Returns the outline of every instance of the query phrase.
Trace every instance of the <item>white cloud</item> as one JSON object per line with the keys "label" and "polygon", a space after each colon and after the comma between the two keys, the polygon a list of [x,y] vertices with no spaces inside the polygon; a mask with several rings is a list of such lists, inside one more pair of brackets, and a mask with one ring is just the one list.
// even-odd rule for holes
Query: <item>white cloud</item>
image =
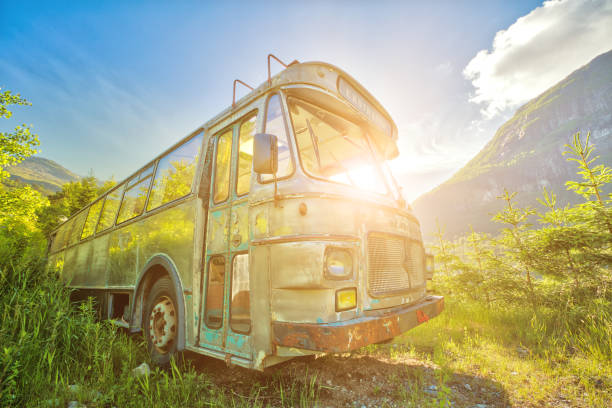
{"label": "white cloud", "polygon": [[600,54],[612,49],[612,0],[551,0],[522,17],[505,30],[497,32],[492,45],[492,50],[481,50],[468,64],[463,72],[465,77],[471,81],[476,90],[471,99],[472,102],[483,104],[483,113],[490,117],[508,108],[512,108],[533,98]]}

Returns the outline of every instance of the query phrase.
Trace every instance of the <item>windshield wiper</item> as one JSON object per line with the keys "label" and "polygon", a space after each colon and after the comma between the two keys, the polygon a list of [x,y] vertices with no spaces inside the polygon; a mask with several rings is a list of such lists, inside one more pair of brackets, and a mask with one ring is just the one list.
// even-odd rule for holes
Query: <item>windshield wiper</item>
{"label": "windshield wiper", "polygon": [[342,137],[344,139],[359,149],[361,152],[368,153],[367,149],[357,143],[349,138],[346,134],[343,134]]}
{"label": "windshield wiper", "polygon": [[308,119],[306,119],[306,122],[313,146],[319,169],[321,170],[322,169],[319,151],[318,146],[318,139],[314,132]]}

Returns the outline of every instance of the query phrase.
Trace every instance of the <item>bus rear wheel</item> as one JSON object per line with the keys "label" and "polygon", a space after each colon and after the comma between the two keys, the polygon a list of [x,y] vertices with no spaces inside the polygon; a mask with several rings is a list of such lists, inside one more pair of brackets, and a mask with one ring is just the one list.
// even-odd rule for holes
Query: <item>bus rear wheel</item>
{"label": "bus rear wheel", "polygon": [[167,365],[176,352],[177,348],[178,328],[178,310],[176,297],[173,285],[171,281],[168,277],[162,277],[155,282],[151,288],[146,304],[144,319],[144,333],[147,341],[149,352],[154,363],[163,366]]}

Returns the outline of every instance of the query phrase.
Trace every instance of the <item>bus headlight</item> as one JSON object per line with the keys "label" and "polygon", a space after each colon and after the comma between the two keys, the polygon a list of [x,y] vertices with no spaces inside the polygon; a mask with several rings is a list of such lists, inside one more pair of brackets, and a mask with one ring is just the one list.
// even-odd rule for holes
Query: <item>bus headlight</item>
{"label": "bus headlight", "polygon": [[341,289],[336,291],[336,311],[338,312],[348,310],[354,308],[356,305],[356,288],[347,288],[345,289]]}
{"label": "bus headlight", "polygon": [[348,250],[339,248],[328,247],[326,250],[325,259],[325,276],[330,279],[344,279],[349,278],[352,274],[352,255]]}

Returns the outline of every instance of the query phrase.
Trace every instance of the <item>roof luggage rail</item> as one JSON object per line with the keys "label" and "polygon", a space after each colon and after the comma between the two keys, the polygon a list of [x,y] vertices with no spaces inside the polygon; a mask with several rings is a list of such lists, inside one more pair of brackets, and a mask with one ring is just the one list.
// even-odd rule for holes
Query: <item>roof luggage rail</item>
{"label": "roof luggage rail", "polygon": [[268,54],[267,58],[268,74],[268,85],[271,86],[271,58],[273,58],[285,68],[287,68],[295,64],[297,64],[300,62],[297,60],[295,60],[288,64],[286,64],[273,54]]}
{"label": "roof luggage rail", "polygon": [[[297,59],[288,64],[286,64],[273,54],[268,54],[267,58],[268,74],[268,86],[271,86],[271,58],[273,58],[285,68],[287,68],[300,62]],[[234,108],[236,104],[236,88],[237,82],[248,88],[252,91],[255,89],[239,79],[235,79],[233,85],[233,91],[232,108]]]}

